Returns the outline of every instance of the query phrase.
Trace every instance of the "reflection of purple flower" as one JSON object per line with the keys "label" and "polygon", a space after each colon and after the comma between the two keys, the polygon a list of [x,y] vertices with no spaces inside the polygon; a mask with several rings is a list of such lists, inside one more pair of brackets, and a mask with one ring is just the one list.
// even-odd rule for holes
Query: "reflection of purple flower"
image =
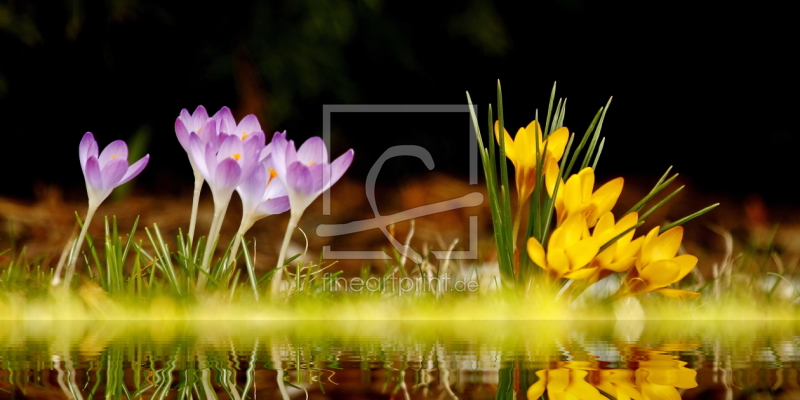
{"label": "reflection of purple flower", "polygon": [[322,193],[338,181],[349,167],[353,160],[354,152],[350,149],[331,163],[328,162],[326,146],[320,137],[313,137],[307,140],[299,149],[295,149],[294,141],[286,141],[286,133],[278,132],[273,137],[271,153],[277,176],[285,185],[290,201],[293,214],[300,214]]}
{"label": "reflection of purple flower", "polygon": [[98,146],[92,134],[88,131],[83,137],[79,146],[79,158],[85,178],[89,200],[89,208],[95,208],[101,204],[116,187],[129,181],[138,175],[145,167],[150,159],[148,154],[132,165],[128,165],[128,148],[124,141],[118,140],[111,143],[98,155]]}

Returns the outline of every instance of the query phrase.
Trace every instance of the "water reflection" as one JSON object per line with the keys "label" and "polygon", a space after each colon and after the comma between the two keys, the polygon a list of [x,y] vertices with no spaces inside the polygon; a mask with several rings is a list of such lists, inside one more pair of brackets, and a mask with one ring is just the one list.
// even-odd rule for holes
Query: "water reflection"
{"label": "water reflection", "polygon": [[458,322],[246,322],[214,321],[190,323],[168,322],[39,322],[19,321],[0,324],[0,398],[135,399],[199,398],[260,399],[390,398],[399,399],[517,399],[527,398],[572,399],[651,399],[710,398],[734,399],[767,395],[790,398],[799,395],[796,368],[800,352],[797,323],[791,322],[560,322],[545,323],[498,321]]}

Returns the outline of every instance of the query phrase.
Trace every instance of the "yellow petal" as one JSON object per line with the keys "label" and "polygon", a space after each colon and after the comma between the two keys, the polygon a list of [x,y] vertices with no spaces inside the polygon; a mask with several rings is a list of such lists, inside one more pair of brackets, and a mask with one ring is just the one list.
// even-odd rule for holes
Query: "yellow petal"
{"label": "yellow petal", "polygon": [[585,221],[581,214],[575,214],[568,217],[567,219],[560,228],[563,230],[564,240],[564,248],[568,248],[579,242],[584,236],[584,231],[587,230]]}
{"label": "yellow petal", "polygon": [[[505,137],[504,138],[505,144],[504,142],[506,155],[513,162],[515,162],[516,157],[514,145],[514,142],[506,129],[504,128]],[[500,140],[499,131],[500,133],[499,121],[496,121],[494,127],[495,134],[498,145],[500,144]],[[498,149],[498,155],[499,153],[499,147]]]}
{"label": "yellow petal", "polygon": [[574,271],[587,265],[597,254],[599,247],[596,241],[590,238],[579,242],[574,245],[567,248],[566,254],[570,262],[570,269]]}
{"label": "yellow petal", "polygon": [[[540,151],[543,151],[543,147],[544,148],[542,139],[543,133],[541,127],[537,121],[534,120],[528,124],[525,128],[526,132],[527,131],[532,144],[535,146],[533,139],[535,138],[539,144]],[[535,147],[534,150],[535,152]]]}
{"label": "yellow petal", "polygon": [[543,247],[536,238],[532,237],[527,241],[527,248],[528,254],[532,261],[539,266],[545,269],[547,269],[546,259],[545,252]]}
{"label": "yellow petal", "polygon": [[[538,161],[536,144],[533,131],[530,131],[524,128],[520,128],[518,131],[514,140],[515,154],[519,164],[523,164],[533,169],[536,167]],[[542,151],[541,145],[538,152]]]}
{"label": "yellow petal", "polygon": [[583,203],[591,201],[595,178],[593,169],[590,167],[586,167],[578,173],[579,178],[581,183],[581,202]]}
{"label": "yellow petal", "polygon": [[613,213],[607,212],[600,217],[597,224],[594,228],[594,232],[595,236],[606,231],[612,231],[612,234],[615,229],[615,223]]}
{"label": "yellow petal", "polygon": [[682,279],[684,277],[694,268],[698,261],[697,257],[690,255],[686,254],[674,258],[672,261],[676,263],[680,266],[681,271],[678,280]]}
{"label": "yellow petal", "polygon": [[[552,198],[556,183],[560,177],[560,172],[559,167],[556,161],[551,157],[547,157],[545,160],[545,182],[548,193]],[[563,190],[563,180],[559,187],[559,191]]]}
{"label": "yellow petal", "polygon": [[569,130],[565,127],[561,127],[554,132],[550,135],[548,137],[546,141],[547,143],[548,152],[557,162],[561,159],[564,153],[565,147],[569,139]]}
{"label": "yellow petal", "polygon": [[662,260],[650,264],[642,269],[640,272],[640,277],[647,282],[646,291],[651,291],[655,289],[667,286],[677,281],[680,273],[680,266],[676,263],[670,260]]}
{"label": "yellow petal", "polygon": [[554,230],[548,242],[547,251],[551,253],[554,249],[558,249],[565,250],[564,232],[565,228],[564,230],[563,226]]}
{"label": "yellow petal", "polygon": [[[617,244],[615,243],[606,249],[601,252],[595,257],[595,261],[604,267],[610,264],[614,261],[614,256],[616,252],[616,248]],[[599,243],[603,243],[603,241],[598,241]]]}
{"label": "yellow petal", "polygon": [[612,180],[597,189],[591,196],[591,202],[597,205],[596,211],[599,216],[609,211],[613,208],[621,193],[625,181],[621,177]]}
{"label": "yellow petal", "polygon": [[525,202],[534,190],[536,182],[536,170],[520,162],[515,166],[516,170],[516,183],[518,195],[520,202]]}
{"label": "yellow petal", "polygon": [[564,277],[570,279],[577,280],[581,280],[586,279],[590,277],[597,272],[598,268],[581,268],[565,275]]}
{"label": "yellow petal", "polygon": [[572,175],[567,181],[564,187],[564,204],[567,214],[571,214],[580,213],[582,201],[581,196],[581,178],[577,175]]}
{"label": "yellow petal", "polygon": [[641,254],[636,263],[637,269],[641,270],[642,268],[650,263],[652,253],[658,234],[660,228],[658,226],[650,230],[644,238],[641,249]]}
{"label": "yellow petal", "polygon": [[547,263],[548,269],[554,272],[558,278],[569,272],[569,261],[566,255],[563,250],[559,249],[553,249],[547,253]]}
{"label": "yellow petal", "polygon": [[544,393],[547,381],[546,376],[547,371],[545,370],[535,371],[536,376],[539,378],[527,391],[527,396],[528,400],[539,400]]}
{"label": "yellow petal", "polygon": [[678,361],[681,366],[679,370],[678,378],[677,382],[674,382],[674,386],[685,389],[697,387],[698,385],[696,379],[697,371],[685,367],[686,362]]}
{"label": "yellow petal", "polygon": [[587,376],[588,372],[580,370],[572,370],[570,373],[570,383],[567,392],[572,395],[581,400],[608,400],[605,396],[601,395],[598,390],[587,382],[584,378]]}
{"label": "yellow petal", "polygon": [[633,266],[635,259],[634,257],[627,257],[629,258],[624,258],[614,262],[604,265],[604,269],[610,270],[616,272],[624,272],[628,270]]}
{"label": "yellow petal", "polygon": [[699,297],[701,293],[677,289],[667,288],[657,289],[656,291],[670,298],[681,300],[693,299]]}
{"label": "yellow petal", "polygon": [[638,213],[634,212],[631,212],[619,220],[615,226],[615,230],[618,234],[623,232],[635,226],[638,222]]}
{"label": "yellow petal", "polygon": [[625,246],[618,247],[615,259],[622,259],[630,257],[634,257],[641,248],[642,244],[644,240],[644,237],[640,237],[632,241]]}
{"label": "yellow petal", "polygon": [[684,229],[680,226],[677,226],[668,230],[662,234],[656,239],[652,249],[651,258],[650,262],[674,258],[680,246]]}

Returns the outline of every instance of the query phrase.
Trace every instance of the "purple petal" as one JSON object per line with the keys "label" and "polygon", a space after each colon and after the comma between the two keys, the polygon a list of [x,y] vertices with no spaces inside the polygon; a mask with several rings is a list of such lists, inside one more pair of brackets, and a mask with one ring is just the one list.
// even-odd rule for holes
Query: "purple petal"
{"label": "purple petal", "polygon": [[244,151],[242,143],[240,139],[233,135],[231,135],[226,137],[219,147],[217,157],[220,161],[225,158],[234,156],[234,154],[239,154],[240,158]]}
{"label": "purple petal", "polygon": [[213,185],[212,189],[222,191],[233,190],[238,185],[241,174],[241,169],[238,163],[232,158],[225,158],[217,167],[215,173]]}
{"label": "purple petal", "polygon": [[284,196],[288,195],[285,187],[281,181],[277,179],[273,179],[267,183],[266,190],[262,197],[262,201],[268,198],[275,198]]}
{"label": "purple petal", "polygon": [[[204,148],[203,162],[205,165],[205,171],[204,176],[207,181],[209,181],[209,185],[211,185],[213,181],[215,172],[218,166],[219,162],[217,159],[217,154],[214,148],[210,144],[206,144]],[[203,169],[201,169],[201,173],[203,173]]]}
{"label": "purple petal", "polygon": [[101,167],[102,181],[102,186],[104,191],[109,191],[119,185],[120,181],[126,173],[128,169],[128,163],[126,159],[118,158],[110,160],[105,166]]}
{"label": "purple petal", "polygon": [[100,165],[101,169],[104,169],[107,164],[111,161],[116,159],[125,160],[127,165],[128,150],[125,142],[121,140],[116,140],[109,144],[100,154],[98,158]]}
{"label": "purple petal", "polygon": [[[206,178],[208,177],[208,168],[206,158],[206,149],[208,145],[202,142],[198,135],[192,132],[189,137],[189,156],[194,164],[200,171],[202,175]],[[214,158],[215,164],[216,166],[216,162]]]}
{"label": "purple petal", "polygon": [[237,124],[229,108],[227,107],[222,107],[212,118],[217,122],[217,132],[222,133],[233,134]]}
{"label": "purple petal", "polygon": [[256,168],[236,189],[242,199],[245,212],[249,211],[248,209],[259,203],[262,199],[267,186],[268,173],[265,168]]}
{"label": "purple petal", "polygon": [[263,163],[268,157],[269,159],[273,148],[272,143],[268,143],[262,150],[259,158],[259,162]]}
{"label": "purple petal", "polygon": [[236,128],[235,134],[240,137],[245,134],[250,135],[254,132],[258,131],[262,131],[260,124],[256,116],[251,114],[243,118]]}
{"label": "purple petal", "polygon": [[176,135],[182,147],[188,152],[189,146],[189,132],[186,127],[182,119],[177,117],[175,124],[175,129]]}
{"label": "purple petal", "polygon": [[195,131],[205,144],[206,143],[212,142],[217,135],[217,126],[215,120],[208,119],[200,126]]}
{"label": "purple petal", "polygon": [[97,158],[95,156],[91,156],[87,159],[84,173],[87,184],[93,188],[98,191],[102,191],[103,187],[102,176]]}
{"label": "purple petal", "polygon": [[289,145],[288,141],[285,138],[287,133],[276,132],[270,144],[272,147],[271,151],[274,168],[282,180],[285,178],[287,162],[286,161],[286,150]]}
{"label": "purple petal", "polygon": [[297,151],[297,160],[306,165],[311,165],[311,163],[320,164],[327,162],[327,150],[324,141],[319,137],[312,137],[305,142]]}
{"label": "purple petal", "polygon": [[185,108],[180,111],[179,116],[178,118],[184,121],[184,123],[191,126],[191,123],[193,119],[191,114],[189,113],[187,109],[186,110]]}
{"label": "purple petal", "polygon": [[323,191],[328,189],[340,179],[349,167],[351,165],[354,155],[354,151],[350,149],[335,160],[328,166],[327,164],[324,172],[326,179],[330,170],[330,180],[324,187]]}
{"label": "purple petal", "polygon": [[97,157],[98,150],[98,146],[91,132],[87,132],[83,137],[80,143],[79,148],[79,157],[81,165],[81,169],[85,171],[85,165],[89,157]]}
{"label": "purple petal", "polygon": [[257,210],[258,214],[263,216],[280,214],[289,210],[290,208],[290,204],[288,196],[281,196],[283,197],[272,198],[263,202],[259,204]]}
{"label": "purple petal", "polygon": [[199,105],[195,110],[191,117],[201,123],[205,123],[205,121],[209,119],[208,113],[204,107],[205,106]]}
{"label": "purple petal", "polygon": [[286,181],[287,185],[296,191],[306,195],[319,194],[319,189],[321,189],[321,168],[315,168],[318,178],[312,175],[312,167],[308,167],[299,162],[293,162],[287,169]]}
{"label": "purple petal", "polygon": [[145,168],[149,161],[149,153],[142,158],[133,164],[128,167],[127,171],[121,180],[118,185],[124,184],[132,179],[138,175]]}

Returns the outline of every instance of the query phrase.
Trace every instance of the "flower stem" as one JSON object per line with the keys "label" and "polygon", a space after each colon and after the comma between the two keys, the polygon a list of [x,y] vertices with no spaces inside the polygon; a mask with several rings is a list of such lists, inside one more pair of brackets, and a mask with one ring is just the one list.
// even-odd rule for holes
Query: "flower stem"
{"label": "flower stem", "polygon": [[[204,181],[204,177],[198,172],[200,171],[195,170],[195,179],[193,196],[192,209],[191,213],[189,230],[188,235],[188,250],[191,250],[192,248],[193,240],[196,228],[196,223],[199,205],[199,201],[202,188]],[[191,253],[187,251],[187,255]]]}
{"label": "flower stem", "polygon": [[276,266],[276,270],[272,278],[271,287],[271,295],[274,300],[279,296],[281,280],[282,280],[283,266],[286,255],[291,239],[293,233],[303,213],[298,213],[292,212],[287,228],[280,252],[278,261]]}
{"label": "flower stem", "polygon": [[[74,276],[75,265],[83,242],[87,233],[89,225],[98,207],[90,205],[83,223],[83,227],[72,250],[72,255],[67,265],[67,270],[64,282],[64,287],[69,287],[73,274]],[[52,283],[54,285],[58,285],[60,282],[60,271],[56,271]]]}
{"label": "flower stem", "polygon": [[[210,270],[211,259],[216,246],[216,242],[218,238],[222,223],[230,198],[222,202],[215,201],[215,210],[207,241],[202,264],[201,265],[202,270],[208,273]],[[201,272],[198,277],[197,286],[197,290],[201,292],[204,288],[207,280],[206,274]]]}

